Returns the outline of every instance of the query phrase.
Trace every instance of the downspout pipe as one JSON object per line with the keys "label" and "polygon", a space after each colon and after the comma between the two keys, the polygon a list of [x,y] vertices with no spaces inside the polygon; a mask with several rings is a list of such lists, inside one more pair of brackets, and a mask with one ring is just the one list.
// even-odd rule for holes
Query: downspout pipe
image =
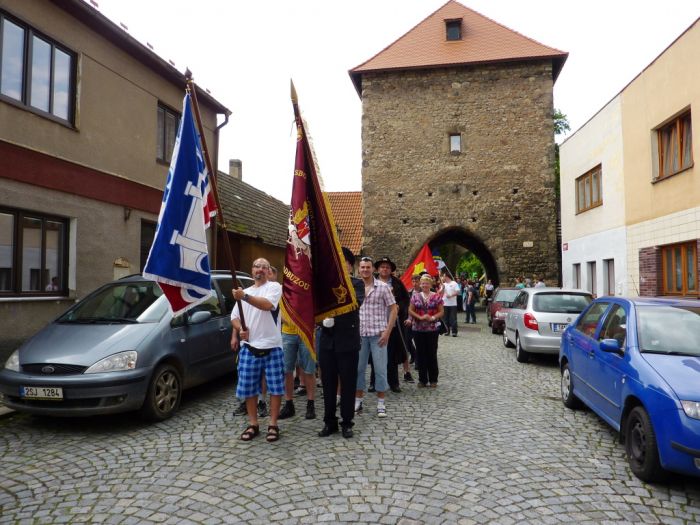
{"label": "downspout pipe", "polygon": [[[229,120],[230,112],[224,112],[224,121],[215,128],[214,140],[215,140],[214,146],[216,162],[216,169],[217,173],[211,175],[218,178],[219,145],[219,137],[221,129],[228,124]],[[218,222],[216,218],[213,222],[212,243],[212,259],[215,265],[218,259]],[[223,210],[219,210],[220,213],[223,213]],[[224,232],[224,236],[229,233]]]}

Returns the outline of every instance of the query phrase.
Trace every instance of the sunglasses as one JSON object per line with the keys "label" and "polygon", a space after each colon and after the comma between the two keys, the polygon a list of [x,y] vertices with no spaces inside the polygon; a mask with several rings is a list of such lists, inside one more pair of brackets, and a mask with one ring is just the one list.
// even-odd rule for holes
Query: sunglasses
{"label": "sunglasses", "polygon": [[371,257],[365,256],[360,259],[361,262],[373,262],[373,259]]}
{"label": "sunglasses", "polygon": [[253,268],[269,269],[270,267],[269,265],[263,264],[253,264]]}

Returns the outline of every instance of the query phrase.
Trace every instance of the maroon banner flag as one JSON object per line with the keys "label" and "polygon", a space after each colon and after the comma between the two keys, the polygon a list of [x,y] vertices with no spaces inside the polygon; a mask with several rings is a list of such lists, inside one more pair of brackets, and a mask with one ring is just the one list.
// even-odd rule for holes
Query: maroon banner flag
{"label": "maroon banner flag", "polygon": [[283,275],[283,292],[281,304],[285,321],[296,330],[315,358],[315,324],[325,318],[339,315],[353,310],[358,307],[352,283],[347,272],[330,207],[320,185],[311,147],[298,106],[296,94],[292,83],[292,99],[297,129],[297,141],[287,245]]}

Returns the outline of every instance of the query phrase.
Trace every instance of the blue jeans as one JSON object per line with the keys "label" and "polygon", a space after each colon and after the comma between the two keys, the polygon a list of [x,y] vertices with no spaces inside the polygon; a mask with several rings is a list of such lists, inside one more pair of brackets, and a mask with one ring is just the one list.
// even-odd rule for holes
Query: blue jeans
{"label": "blue jeans", "polygon": [[308,349],[301,339],[299,335],[282,333],[283,348],[284,352],[285,373],[293,373],[297,364],[308,374],[314,374],[316,370],[316,363],[313,359]]}
{"label": "blue jeans", "polygon": [[470,303],[472,304],[467,304],[466,309],[466,317],[465,321],[466,323],[473,322],[471,323],[476,323],[475,312],[475,303]]}
{"label": "blue jeans", "polygon": [[356,390],[362,391],[366,391],[366,369],[368,364],[370,352],[371,352],[375,373],[375,384],[376,392],[381,393],[385,392],[388,388],[387,375],[387,346],[380,347],[378,343],[380,336],[361,336],[361,345],[358,364],[357,385]]}

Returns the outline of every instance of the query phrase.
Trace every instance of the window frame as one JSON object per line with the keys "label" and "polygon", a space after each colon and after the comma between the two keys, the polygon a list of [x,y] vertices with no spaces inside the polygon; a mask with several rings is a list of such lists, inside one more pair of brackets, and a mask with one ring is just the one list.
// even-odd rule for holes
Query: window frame
{"label": "window frame", "polygon": [[[77,102],[77,78],[78,54],[56,40],[37,30],[31,25],[5,11],[0,8],[0,85],[2,81],[2,46],[4,29],[6,20],[22,29],[24,33],[23,38],[23,51],[21,77],[22,86],[19,99],[0,93],[0,100],[29,111],[72,128],[75,126],[75,118]],[[48,111],[32,105],[31,101],[34,37],[50,45],[49,81],[48,85],[49,105]],[[53,112],[55,108],[55,76],[56,54],[57,50],[67,55],[71,61],[68,76],[68,97],[67,118],[58,115]]]}
{"label": "window frame", "polygon": [[[599,164],[582,175],[575,179],[575,192],[576,214],[579,214],[600,206],[603,204],[602,191],[602,164]],[[597,176],[597,196],[593,194],[593,182],[594,176]],[[581,186],[583,186],[583,195],[581,192]],[[581,200],[583,197],[583,206],[581,206]],[[586,203],[586,196],[588,200]]]}
{"label": "window frame", "polygon": [[[458,19],[445,19],[445,38],[447,42],[461,41],[463,36],[462,25],[462,18]],[[450,38],[450,30],[456,28],[458,32],[457,38]]]}
{"label": "window frame", "polygon": [[615,271],[615,264],[614,259],[605,259],[603,260],[605,276],[604,283],[604,294],[610,296],[616,296]]}
{"label": "window frame", "polygon": [[[691,110],[688,109],[656,129],[657,141],[657,154],[658,158],[657,175],[656,180],[662,180],[682,172],[693,167],[694,163],[692,143],[692,121]],[[664,169],[665,160],[664,139],[664,132],[675,127],[676,142],[675,146],[678,148],[679,156],[679,168],[673,172],[666,173]],[[684,166],[685,143],[689,140],[685,137],[683,123],[687,116],[689,120],[690,138],[690,161]]]}
{"label": "window frame", "polygon": [[[176,121],[173,140],[173,149],[177,136],[177,134],[182,116],[180,112],[159,101],[157,106],[156,123],[156,160],[161,163],[168,165],[170,164],[172,157],[173,150],[168,154],[167,141],[167,117],[169,114],[176,117]],[[162,110],[163,114],[162,135],[162,143],[159,144],[160,140],[159,135],[161,131],[161,127],[159,121],[159,114]],[[160,156],[159,148],[162,148],[163,156]]]}
{"label": "window frame", "polygon": [[[448,134],[448,141],[450,153],[452,155],[458,155],[462,153],[462,146],[461,133],[456,132],[452,132]],[[453,138],[457,138],[459,149],[453,149],[452,144]]]}
{"label": "window frame", "polygon": [[[7,297],[21,297],[68,296],[68,286],[70,218],[57,216],[29,210],[0,207],[0,213],[12,215],[14,220],[12,235],[11,274],[10,282],[13,287],[9,290],[0,290],[0,298]],[[25,218],[41,220],[41,252],[40,283],[39,290],[22,290],[23,262],[22,258],[24,249],[23,222]],[[51,281],[51,276],[46,273],[47,252],[46,227],[47,222],[61,223],[63,230],[63,234],[60,243],[61,252],[59,261],[60,267],[59,281],[61,289],[47,291],[46,288]],[[43,280],[47,274],[47,283]]]}
{"label": "window frame", "polygon": [[577,289],[581,289],[581,263],[574,263],[572,266],[572,274],[573,288]]}
{"label": "window frame", "polygon": [[[661,290],[663,295],[672,296],[697,296],[700,292],[700,287],[698,284],[698,258],[697,241],[685,241],[687,242],[677,243],[661,246]],[[676,264],[676,251],[679,247],[681,251],[681,291],[675,290],[676,278],[675,272]],[[689,275],[686,273],[688,268],[688,249],[693,252],[694,268],[694,279],[695,287],[691,289],[688,285]],[[673,283],[673,289],[669,290],[667,286],[668,271],[672,271],[671,275]],[[667,263],[667,255],[669,252],[671,256],[671,268],[669,269]]]}
{"label": "window frame", "polygon": [[587,264],[588,290],[590,294],[597,298],[597,261],[588,261]]}

